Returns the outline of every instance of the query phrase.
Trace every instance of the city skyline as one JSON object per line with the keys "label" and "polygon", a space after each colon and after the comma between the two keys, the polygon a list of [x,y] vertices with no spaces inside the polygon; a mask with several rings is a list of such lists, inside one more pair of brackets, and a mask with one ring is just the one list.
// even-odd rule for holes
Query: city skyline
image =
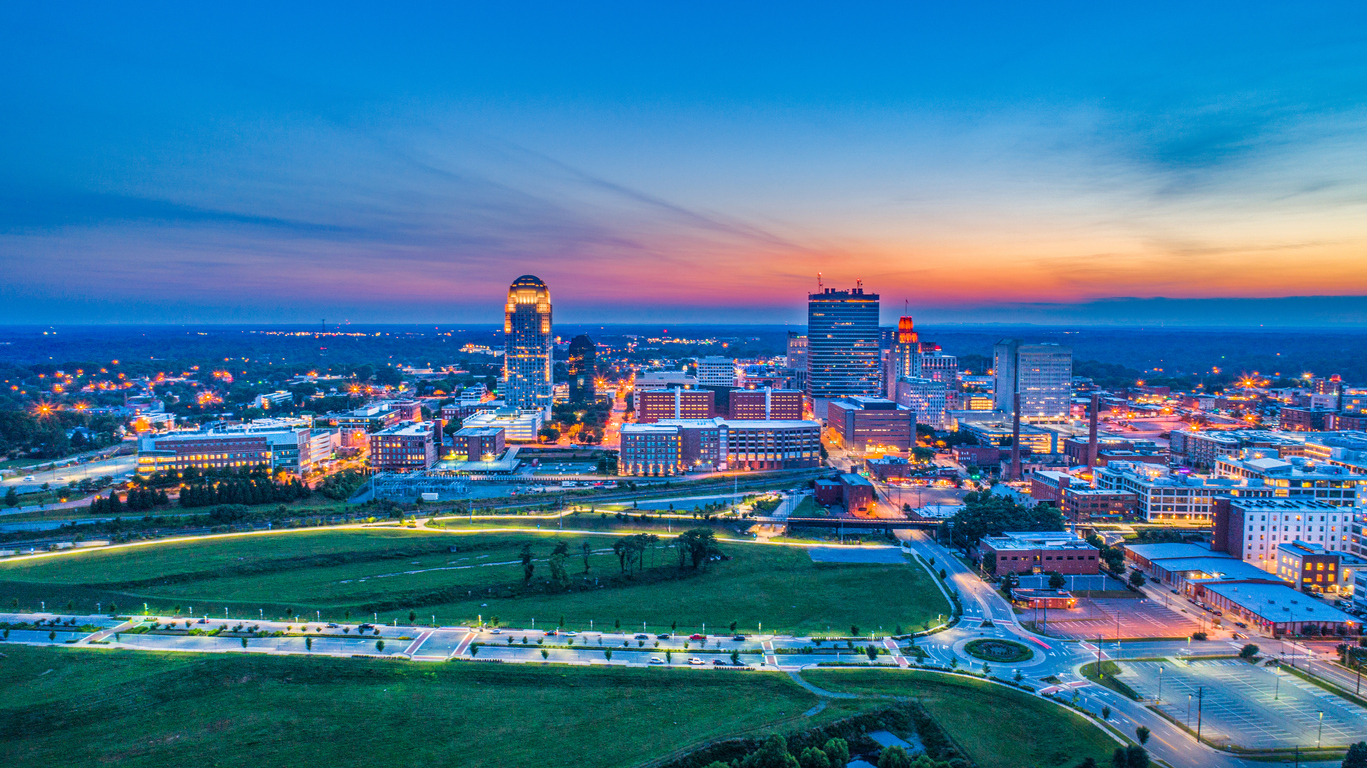
{"label": "city skyline", "polygon": [[1367,322],[1364,216],[1364,56],[1361,9],[1160,9],[1142,16],[1095,8],[1053,11],[910,9],[845,18],[728,9],[720,26],[717,11],[559,14],[547,8],[516,17],[435,10],[416,18],[278,13],[269,30],[245,17],[58,11],[13,5],[4,12],[8,151],[0,164],[0,322],[307,322],[324,316],[362,322],[479,322],[512,274],[533,273],[556,285],[565,321],[795,322],[819,272],[837,288],[861,281],[884,296],[886,324],[906,300],[925,322],[976,322],[1362,325]]}

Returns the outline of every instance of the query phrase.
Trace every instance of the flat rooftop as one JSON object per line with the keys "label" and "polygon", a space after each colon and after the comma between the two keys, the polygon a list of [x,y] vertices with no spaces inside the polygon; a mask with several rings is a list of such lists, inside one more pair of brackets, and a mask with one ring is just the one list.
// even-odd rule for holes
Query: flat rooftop
{"label": "flat rooftop", "polygon": [[1305,622],[1332,623],[1358,623],[1362,621],[1330,605],[1286,586],[1275,584],[1241,583],[1207,583],[1204,588],[1235,603],[1250,613],[1272,623]]}
{"label": "flat rooftop", "polygon": [[1186,558],[1203,558],[1212,556],[1212,550],[1207,546],[1184,543],[1130,544],[1123,545],[1126,551],[1150,561],[1159,561]]}

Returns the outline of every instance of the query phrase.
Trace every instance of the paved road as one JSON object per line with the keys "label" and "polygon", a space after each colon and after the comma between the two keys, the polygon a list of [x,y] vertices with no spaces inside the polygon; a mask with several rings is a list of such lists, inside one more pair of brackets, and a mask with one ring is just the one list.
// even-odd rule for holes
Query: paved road
{"label": "paved road", "polygon": [[[47,482],[52,487],[65,486],[69,481],[106,476],[119,477],[132,474],[136,469],[136,455],[126,455],[91,462],[76,464],[42,472],[31,473],[20,470],[19,474],[0,481],[0,487],[15,487],[17,492],[22,493],[41,490],[42,484]],[[31,476],[32,480],[26,479]]]}
{"label": "paved road", "polygon": [[[190,628],[222,631],[215,637],[185,635],[184,617],[158,617],[180,623],[177,634],[129,634],[126,627],[110,633],[111,620],[102,619],[103,642],[118,647],[210,652],[309,653],[343,656],[359,655],[408,657],[418,661],[442,661],[455,657],[534,663],[544,660],[579,665],[671,666],[701,669],[733,669],[732,652],[742,666],[792,672],[830,661],[868,661],[864,648],[873,641],[892,652],[877,656],[876,664],[892,668],[907,666],[910,642],[880,638],[818,643],[811,638],[767,635],[738,638],[710,635],[703,640],[649,635],[639,639],[634,632],[550,633],[546,628],[504,629],[461,627],[388,626],[367,628],[352,624],[331,627],[315,622],[273,622],[254,617],[208,618]],[[1140,724],[1151,729],[1150,753],[1170,765],[1251,768],[1262,765],[1197,743],[1180,728],[1139,703],[1084,680],[1081,666],[1096,659],[1177,658],[1235,654],[1242,641],[1131,641],[1098,645],[1037,636],[1020,625],[1009,603],[922,531],[905,532],[904,549],[937,570],[944,569],[948,587],[960,593],[964,614],[952,627],[915,640],[927,658],[922,664],[982,671],[982,663],[967,654],[964,647],[975,638],[1001,638],[1023,643],[1036,652],[1030,660],[992,665],[992,676],[1011,680],[1018,674],[1041,695],[1072,699],[1098,718],[1104,706],[1112,711],[1111,724],[1128,736]],[[10,641],[37,645],[93,641],[69,629],[12,631]],[[249,636],[244,648],[238,624],[266,633],[287,632],[287,637]],[[33,615],[0,615],[0,621],[33,620]]]}

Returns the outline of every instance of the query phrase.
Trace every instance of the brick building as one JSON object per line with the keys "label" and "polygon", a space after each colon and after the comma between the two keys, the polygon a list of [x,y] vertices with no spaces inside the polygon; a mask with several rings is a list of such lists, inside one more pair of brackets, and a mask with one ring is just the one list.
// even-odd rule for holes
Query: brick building
{"label": "brick building", "polygon": [[1093,575],[1099,573],[1099,550],[1074,534],[1063,532],[1006,532],[999,536],[985,536],[979,541],[977,553],[980,561],[995,564],[988,570],[997,574],[1013,573],[1022,574],[1057,572],[1064,575]]}
{"label": "brick building", "polygon": [[908,451],[915,443],[915,413],[887,399],[872,397],[847,397],[831,401],[828,407],[826,423],[842,446],[855,451],[871,451],[885,448],[900,451]]}
{"label": "brick building", "polygon": [[469,461],[481,461],[501,455],[505,447],[505,430],[497,427],[465,427],[452,434],[453,452],[458,459]]}
{"label": "brick building", "polygon": [[370,434],[370,467],[378,471],[393,472],[417,471],[430,468],[437,461],[437,449],[441,439],[439,423],[434,421],[406,421]]}
{"label": "brick building", "polygon": [[715,417],[715,393],[710,390],[688,390],[680,388],[670,388],[643,391],[638,394],[637,413],[637,422],[641,424],[650,424],[663,420],[690,419],[711,419]]}
{"label": "brick building", "polygon": [[803,393],[797,390],[773,389],[767,387],[763,389],[747,390],[733,390],[728,395],[728,420],[801,420],[803,416]]}

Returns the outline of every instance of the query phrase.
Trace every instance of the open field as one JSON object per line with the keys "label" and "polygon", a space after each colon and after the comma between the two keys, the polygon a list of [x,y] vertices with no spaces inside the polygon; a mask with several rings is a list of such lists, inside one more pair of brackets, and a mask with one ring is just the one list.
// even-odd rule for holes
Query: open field
{"label": "open field", "polygon": [[1016,768],[1027,765],[1043,768],[1071,768],[1089,756],[1107,765],[1117,742],[1099,728],[1067,709],[1018,691],[971,678],[901,670],[849,670],[825,669],[804,671],[802,677],[826,690],[911,697],[917,699],[980,768]]}
{"label": "open field", "polygon": [[302,762],[318,765],[565,766],[630,766],[719,736],[812,727],[881,702],[845,702],[809,719],[801,716],[817,699],[782,675],[685,670],[639,670],[460,663],[423,665],[356,659],[230,655],[196,655],[6,646],[0,664],[0,759],[10,765],[281,765]]}
{"label": "open field", "polygon": [[[655,631],[736,625],[743,630],[803,634],[847,631],[854,624],[867,631],[917,625],[949,609],[923,569],[902,565],[813,563],[805,548],[730,542],[720,544],[729,560],[713,563],[704,571],[678,567],[676,552],[663,541],[645,556],[646,568],[627,579],[611,549],[616,536],[539,533],[446,533],[392,528],[342,531],[309,530],[87,552],[52,558],[0,563],[0,602],[35,608],[42,599],[49,608],[83,611],[117,604],[123,611],[140,609],[145,602],[155,611],[221,615],[225,606],[234,617],[309,615],[320,610],[325,618],[408,619],[409,612],[448,626],[497,616],[504,626],[529,626],[533,618],[577,628],[648,624]],[[557,541],[569,544],[568,588],[551,586],[548,558]],[[528,543],[536,560],[533,580],[525,586],[519,552]],[[580,547],[586,542],[591,550],[587,575]]]}

